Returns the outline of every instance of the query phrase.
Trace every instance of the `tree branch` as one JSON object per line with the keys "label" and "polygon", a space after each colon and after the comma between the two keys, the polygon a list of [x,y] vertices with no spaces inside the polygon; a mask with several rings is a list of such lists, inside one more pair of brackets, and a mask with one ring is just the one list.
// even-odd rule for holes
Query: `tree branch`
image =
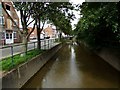
{"label": "tree branch", "polygon": [[26,16],[29,18],[26,20],[27,24],[30,18],[30,14]]}
{"label": "tree branch", "polygon": [[44,19],[43,25],[41,29],[42,32],[43,29],[45,24],[45,20]]}
{"label": "tree branch", "polygon": [[19,27],[19,25],[17,25],[17,24],[9,14],[6,10],[6,8],[4,6],[4,2],[0,2],[2,3],[2,7],[3,9],[6,13],[10,19],[15,25],[18,29],[18,31],[20,35],[21,36],[22,36],[22,32]]}
{"label": "tree branch", "polygon": [[24,29],[24,24],[23,21],[24,23],[23,16],[23,12],[24,11],[20,10],[21,22]]}
{"label": "tree branch", "polygon": [[37,23],[36,19],[33,27],[29,34],[25,37],[27,37],[27,40],[33,31],[34,31],[36,23]]}
{"label": "tree branch", "polygon": [[29,22],[27,26],[28,26],[35,20],[33,19],[30,23]]}

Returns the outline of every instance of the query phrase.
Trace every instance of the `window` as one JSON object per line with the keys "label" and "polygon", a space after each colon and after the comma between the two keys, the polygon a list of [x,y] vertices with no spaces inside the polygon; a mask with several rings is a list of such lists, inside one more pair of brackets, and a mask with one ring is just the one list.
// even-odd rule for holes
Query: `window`
{"label": "window", "polygon": [[0,16],[0,25],[3,25],[4,23],[4,21],[3,16]]}
{"label": "window", "polygon": [[10,34],[6,33],[6,39],[9,39],[9,35]]}
{"label": "window", "polygon": [[6,4],[6,10],[11,17],[11,15],[10,6]]}
{"label": "window", "polygon": [[10,6],[8,5],[6,5],[6,9],[10,11]]}
{"label": "window", "polygon": [[2,5],[0,1],[0,11],[2,9]]}
{"label": "window", "polygon": [[12,39],[12,33],[10,33],[10,39]]}
{"label": "window", "polygon": [[2,6],[0,2],[0,17],[2,14]]}
{"label": "window", "polygon": [[16,32],[12,33],[14,34],[14,39],[18,38],[17,37],[17,36]]}

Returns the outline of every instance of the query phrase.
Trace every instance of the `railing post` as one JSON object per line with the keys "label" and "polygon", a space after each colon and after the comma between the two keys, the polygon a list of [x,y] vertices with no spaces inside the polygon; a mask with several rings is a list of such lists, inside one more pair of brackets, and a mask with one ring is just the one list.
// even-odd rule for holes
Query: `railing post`
{"label": "railing post", "polygon": [[54,45],[54,38],[53,40],[53,47]]}
{"label": "railing post", "polygon": [[52,46],[53,38],[52,40],[51,38],[51,45],[50,49]]}
{"label": "railing post", "polygon": [[45,41],[45,50],[47,48],[46,45],[46,38]]}
{"label": "railing post", "polygon": [[53,39],[53,46],[54,44],[54,40],[56,39]]}
{"label": "railing post", "polygon": [[48,40],[48,50],[49,48],[49,38]]}
{"label": "railing post", "polygon": [[51,40],[52,42],[51,43],[51,47],[53,47],[53,39]]}
{"label": "railing post", "polygon": [[51,47],[51,40],[53,39],[50,39],[50,49]]}
{"label": "railing post", "polygon": [[34,51],[35,49],[35,41],[34,43]]}
{"label": "railing post", "polygon": [[45,38],[44,40],[44,45],[43,43],[44,49],[45,51]]}
{"label": "railing post", "polygon": [[11,54],[12,66],[14,66],[13,54],[13,46],[11,46]]}
{"label": "railing post", "polygon": [[41,49],[44,49],[44,44],[42,43],[44,43],[42,39],[41,42]]}

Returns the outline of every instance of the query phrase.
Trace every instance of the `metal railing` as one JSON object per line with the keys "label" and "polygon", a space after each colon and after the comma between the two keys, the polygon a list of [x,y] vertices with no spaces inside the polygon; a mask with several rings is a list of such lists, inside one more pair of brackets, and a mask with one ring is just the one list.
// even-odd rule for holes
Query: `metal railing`
{"label": "metal railing", "polygon": [[[9,57],[13,58],[14,55],[21,54],[23,53],[23,49],[22,48],[24,44],[20,43],[22,44],[13,44],[5,46],[0,47],[0,49],[2,52],[2,56],[0,56],[0,60],[4,60],[2,59]],[[41,42],[41,50],[46,50],[51,48],[56,45],[55,41],[57,40],[55,39],[43,39],[45,40],[41,40],[40,44]],[[27,47],[27,53],[29,50],[33,50],[37,48],[37,41],[32,41],[34,42],[28,42]]]}

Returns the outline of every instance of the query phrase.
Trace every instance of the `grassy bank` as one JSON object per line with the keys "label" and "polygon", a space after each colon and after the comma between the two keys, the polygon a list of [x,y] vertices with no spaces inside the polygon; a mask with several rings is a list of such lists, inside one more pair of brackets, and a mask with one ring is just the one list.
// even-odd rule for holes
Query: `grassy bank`
{"label": "grassy bank", "polygon": [[42,50],[35,49],[35,50],[28,51],[26,56],[15,55],[13,58],[13,64],[12,62],[12,58],[10,57],[4,59],[0,61],[0,68],[2,68],[2,71],[8,71],[12,69],[17,67],[19,65],[29,60],[37,55],[38,55],[44,51]]}

